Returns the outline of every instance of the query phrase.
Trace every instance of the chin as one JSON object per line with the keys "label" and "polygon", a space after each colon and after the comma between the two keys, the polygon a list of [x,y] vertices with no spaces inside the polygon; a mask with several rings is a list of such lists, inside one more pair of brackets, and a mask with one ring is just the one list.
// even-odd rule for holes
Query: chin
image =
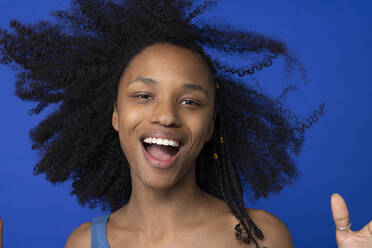
{"label": "chin", "polygon": [[153,170],[150,168],[146,168],[145,171],[141,171],[139,178],[143,185],[148,188],[159,190],[168,189],[172,188],[176,183],[177,185],[177,174],[174,170],[173,172],[169,171],[166,172],[162,171],[157,171]]}

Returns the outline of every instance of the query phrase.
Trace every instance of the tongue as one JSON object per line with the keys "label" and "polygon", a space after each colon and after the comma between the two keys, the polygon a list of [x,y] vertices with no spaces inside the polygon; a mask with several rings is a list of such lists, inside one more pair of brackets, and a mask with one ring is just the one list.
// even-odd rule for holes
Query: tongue
{"label": "tongue", "polygon": [[176,153],[172,152],[172,148],[168,146],[167,146],[152,144],[153,145],[149,145],[146,150],[152,157],[154,157],[159,160],[168,160],[172,158],[175,154]]}

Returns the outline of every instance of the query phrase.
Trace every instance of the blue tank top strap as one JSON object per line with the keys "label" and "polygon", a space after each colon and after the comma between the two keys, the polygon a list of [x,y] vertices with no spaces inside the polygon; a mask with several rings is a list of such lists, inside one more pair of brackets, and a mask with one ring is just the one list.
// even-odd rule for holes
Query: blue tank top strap
{"label": "blue tank top strap", "polygon": [[91,248],[109,248],[109,246],[106,235],[106,224],[109,218],[110,214],[106,214],[108,215],[105,215],[93,218],[91,226]]}

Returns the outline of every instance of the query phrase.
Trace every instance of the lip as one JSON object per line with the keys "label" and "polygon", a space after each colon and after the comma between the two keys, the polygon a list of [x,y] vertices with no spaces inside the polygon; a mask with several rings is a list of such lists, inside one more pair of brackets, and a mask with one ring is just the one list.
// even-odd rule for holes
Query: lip
{"label": "lip", "polygon": [[183,149],[183,146],[180,146],[180,148],[175,156],[168,160],[159,160],[151,156],[146,150],[144,146],[140,140],[140,143],[141,149],[148,163],[152,166],[156,168],[165,169],[173,166],[180,155]]}

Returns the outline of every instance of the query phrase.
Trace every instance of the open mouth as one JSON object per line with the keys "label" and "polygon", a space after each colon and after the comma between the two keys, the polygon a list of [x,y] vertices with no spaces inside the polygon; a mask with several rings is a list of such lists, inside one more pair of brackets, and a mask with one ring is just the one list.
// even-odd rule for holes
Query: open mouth
{"label": "open mouth", "polygon": [[159,168],[166,168],[170,167],[175,164],[176,159],[177,159],[181,152],[183,146],[181,145],[177,147],[173,146],[160,145],[156,144],[151,144],[147,143],[142,140],[141,143],[142,143],[143,151],[145,157],[147,161],[151,166]]}
{"label": "open mouth", "polygon": [[142,143],[146,152],[153,157],[159,160],[165,161],[170,159],[176,155],[180,149],[180,147],[169,146],[153,144],[146,143],[142,141]]}

